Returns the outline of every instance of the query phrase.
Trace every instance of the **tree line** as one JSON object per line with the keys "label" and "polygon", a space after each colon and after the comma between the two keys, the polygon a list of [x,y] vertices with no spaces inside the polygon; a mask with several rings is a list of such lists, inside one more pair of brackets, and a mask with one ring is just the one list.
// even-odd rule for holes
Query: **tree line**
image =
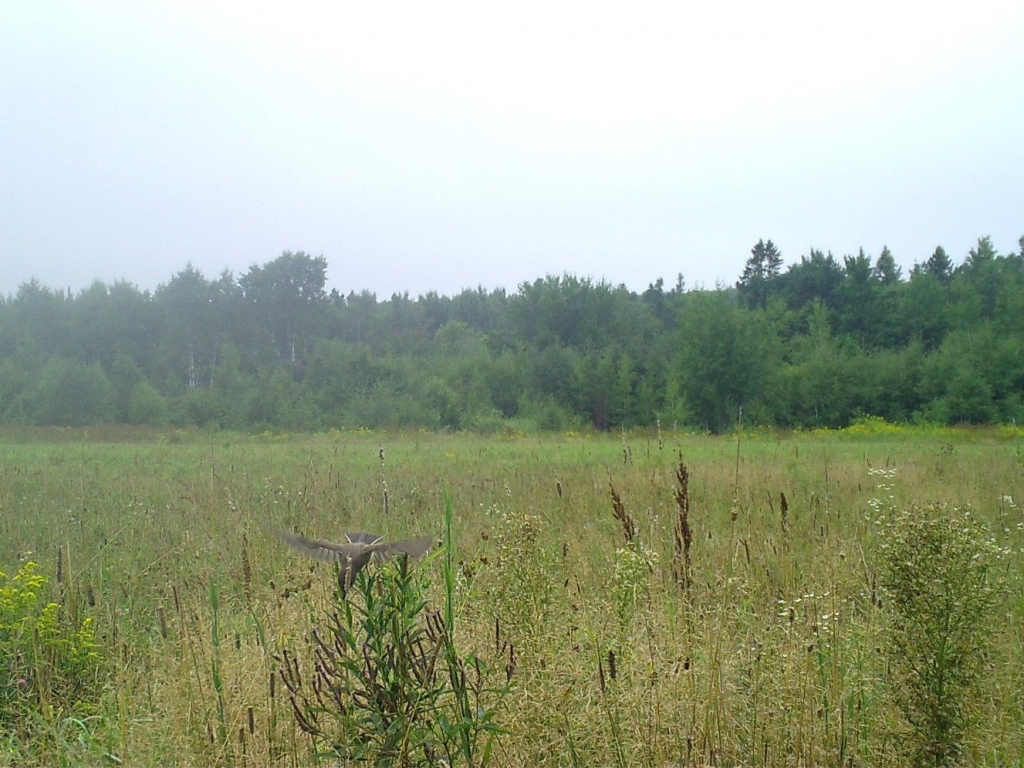
{"label": "tree line", "polygon": [[522,283],[515,293],[477,288],[453,296],[396,294],[384,301],[369,292],[326,292],[326,258],[292,251],[235,277],[230,271],[211,279],[189,264],[150,294],[128,282],[96,283],[74,295],[30,281],[0,301],[0,423],[74,426],[116,423],[252,430],[410,427],[490,430],[506,427],[554,429],[687,426],[722,432],[734,426],[742,409],[744,423],[799,428],[842,427],[863,416],[940,424],[1016,422],[1024,415],[1024,239],[1019,253],[999,254],[986,236],[956,265],[941,247],[904,276],[887,248],[874,260],[863,252],[840,259],[814,249],[787,267],[772,240],[757,242],[736,285],[687,290],[681,274],[670,288],[660,279],[641,292],[566,273]]}

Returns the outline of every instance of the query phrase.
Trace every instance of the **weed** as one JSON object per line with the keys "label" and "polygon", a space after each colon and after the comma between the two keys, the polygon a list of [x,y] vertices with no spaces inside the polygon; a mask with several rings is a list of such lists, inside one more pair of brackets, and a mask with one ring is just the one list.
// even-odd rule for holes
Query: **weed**
{"label": "weed", "polygon": [[911,508],[897,512],[888,523],[882,542],[881,585],[887,598],[889,620],[887,652],[891,670],[891,691],[913,735],[910,743],[914,765],[951,765],[962,753],[977,688],[983,676],[985,659],[992,639],[991,621],[1001,588],[993,570],[1003,554],[984,526],[965,510],[934,505],[926,508]]}
{"label": "weed", "polygon": [[492,539],[496,550],[492,568],[483,581],[487,602],[491,605],[494,617],[499,619],[505,636],[521,648],[530,647],[543,636],[543,626],[550,617],[552,605],[556,598],[557,563],[553,552],[545,546],[542,521],[538,516],[516,511],[501,513],[500,525]]}
{"label": "weed", "polygon": [[45,601],[41,593],[48,580],[37,572],[37,564],[30,561],[23,564],[12,577],[0,570],[0,656],[4,667],[0,672],[0,730],[17,734],[28,743],[46,739],[58,730],[59,724],[69,717],[78,716],[83,724],[94,719],[101,692],[103,664],[90,617],[74,622],[64,615],[58,603]]}
{"label": "weed", "polygon": [[691,584],[691,577],[692,565],[690,552],[692,543],[692,531],[689,518],[690,506],[689,479],[689,471],[680,454],[678,464],[675,471],[677,484],[674,494],[677,511],[676,523],[674,528],[673,571],[674,581],[685,591],[689,591]]}
{"label": "weed", "polygon": [[436,764],[482,766],[489,762],[495,737],[501,732],[494,718],[506,686],[492,683],[490,669],[477,655],[461,653],[454,644],[454,567],[451,555],[451,500],[446,504],[446,554],[444,562],[445,610],[428,610],[426,598],[430,583],[424,574],[410,569],[406,555],[374,572],[362,569],[355,578],[354,589],[346,596],[339,587],[327,617],[312,630],[313,661],[303,664],[296,653],[284,649],[279,658],[281,679],[287,687],[297,725],[316,740],[319,756],[362,764],[408,766]]}

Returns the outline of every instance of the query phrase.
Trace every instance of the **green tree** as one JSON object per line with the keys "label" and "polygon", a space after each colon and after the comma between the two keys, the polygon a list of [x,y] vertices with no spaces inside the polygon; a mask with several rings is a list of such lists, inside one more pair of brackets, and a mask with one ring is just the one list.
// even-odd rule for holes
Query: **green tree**
{"label": "green tree", "polygon": [[76,427],[108,423],[113,419],[112,391],[109,380],[97,362],[89,365],[53,356],[39,373],[37,388],[22,394],[27,400],[24,410],[32,424]]}
{"label": "green tree", "polygon": [[878,320],[876,313],[877,284],[873,279],[873,274],[870,258],[861,249],[856,257],[844,256],[844,274],[842,283],[837,287],[835,300],[836,312],[836,332],[848,334],[862,344],[866,344],[874,334]]}
{"label": "green tree", "polygon": [[902,278],[902,270],[896,263],[894,258],[887,246],[884,246],[882,251],[875,263],[872,274],[875,281],[884,286],[889,286],[900,282]]}
{"label": "green tree", "polygon": [[691,293],[682,312],[678,361],[678,374],[688,410],[696,424],[715,432],[722,432],[735,426],[741,406],[749,417],[756,418],[763,404],[762,394],[770,388],[769,378],[773,375],[778,356],[777,337],[774,326],[766,312],[740,309],[724,291],[697,291]]}
{"label": "green tree", "polygon": [[360,293],[350,292],[344,300],[337,299],[333,301],[336,311],[336,327],[332,329],[331,337],[355,344],[367,344],[380,341],[383,335],[379,329],[381,311],[375,294],[365,290]]}
{"label": "green tree", "polygon": [[556,343],[539,347],[531,344],[527,349],[526,356],[529,372],[529,378],[536,393],[543,399],[548,398],[561,405],[576,411],[582,400],[574,386],[576,379],[576,370],[579,365],[579,354],[573,350]]}
{"label": "green tree", "polygon": [[898,329],[898,338],[902,343],[907,343],[914,339],[920,340],[926,351],[934,350],[940,346],[952,325],[952,317],[950,288],[928,270],[915,270],[907,284],[902,288],[896,310],[895,324]]}
{"label": "green tree", "polygon": [[189,264],[168,282],[158,287],[153,298],[160,315],[159,321],[163,331],[158,355],[167,379],[177,380],[183,390],[193,390],[200,386],[208,386],[222,329],[214,301],[216,290],[198,269]]}
{"label": "green tree", "polygon": [[802,256],[800,262],[791,265],[781,279],[780,292],[785,298],[790,309],[799,310],[815,299],[819,299],[830,311],[836,306],[836,295],[845,278],[844,270],[831,254],[825,254],[819,250],[811,249],[809,257]]}
{"label": "green tree", "polygon": [[611,286],[602,281],[596,283],[588,279],[566,274],[561,277],[550,276],[520,285],[518,294],[511,298],[510,309],[517,334],[522,341],[543,346],[556,343],[579,349],[604,347],[609,340],[611,327],[615,324],[616,301]]}
{"label": "green tree", "polygon": [[486,372],[486,379],[490,401],[504,417],[513,417],[517,414],[526,391],[528,378],[526,355],[524,351],[505,349],[494,357],[491,365]]}
{"label": "green tree", "polygon": [[135,389],[144,379],[142,371],[132,358],[126,354],[119,354],[114,360],[112,364],[109,378],[111,383],[112,399],[114,418],[118,423],[129,423],[128,414],[132,396]]}
{"label": "green tree", "polygon": [[167,401],[159,391],[148,380],[141,380],[132,390],[125,419],[127,423],[137,425],[147,425],[157,427],[166,426],[169,422],[169,409]]}
{"label": "green tree", "polygon": [[469,326],[487,335],[489,344],[503,348],[509,345],[511,330],[508,308],[508,297],[504,289],[500,288],[488,293],[482,286],[474,290],[465,289],[451,299],[451,319],[464,322]]}
{"label": "green tree", "polygon": [[1024,364],[1021,360],[1022,345],[1019,339],[997,336],[994,324],[988,323],[971,328],[951,332],[937,351],[926,359],[922,369],[921,391],[923,400],[922,415],[926,420],[944,423],[987,423],[998,420],[1004,411],[1012,418],[1019,407],[1020,386],[1024,379]]}
{"label": "green tree", "polygon": [[642,293],[641,298],[652,314],[663,326],[669,326],[674,320],[668,297],[664,289],[664,280],[659,278],[653,283],[649,284],[647,289]]}
{"label": "green tree", "polygon": [[901,349],[878,351],[858,362],[862,364],[860,375],[861,388],[854,407],[860,412],[853,414],[879,416],[893,423],[910,421],[921,406],[920,385],[925,355],[923,347],[919,340],[914,340]]}
{"label": "green tree", "polygon": [[766,242],[762,239],[752,248],[750,257],[747,261],[741,277],[735,286],[743,304],[752,309],[765,308],[771,295],[777,290],[783,261],[781,255],[774,244],[770,239]]}
{"label": "green tree", "polygon": [[304,394],[301,383],[297,382],[290,371],[281,365],[267,365],[260,369],[253,384],[248,403],[247,423],[255,427],[278,427],[290,430],[307,431],[324,427],[323,419],[311,397]]}
{"label": "green tree", "polygon": [[423,315],[423,306],[410,298],[407,292],[400,294],[393,294],[390,300],[384,303],[381,308],[379,331],[381,335],[377,346],[392,354],[422,356],[429,350],[434,331],[428,331]]}
{"label": "green tree", "polygon": [[580,399],[577,409],[596,429],[605,430],[622,424],[626,414],[631,408],[631,367],[627,361],[624,371],[620,366],[619,356],[609,348],[600,350],[593,350],[582,355],[575,371],[575,389]]}
{"label": "green tree", "polygon": [[1001,334],[1008,337],[1024,338],[1024,256],[1014,255],[1006,258],[1006,266],[1003,270],[997,295],[994,318],[996,327]]}
{"label": "green tree", "polygon": [[323,256],[313,257],[301,251],[293,252],[285,251],[280,257],[261,266],[253,265],[238,281],[255,323],[264,331],[277,360],[295,367],[304,362],[312,348],[315,336],[316,311],[326,300],[325,288],[327,263]]}
{"label": "green tree", "polygon": [[923,268],[925,272],[931,275],[942,285],[948,285],[952,279],[953,273],[953,263],[942,246],[937,246],[934,252],[925,263]]}
{"label": "green tree", "polygon": [[876,261],[872,273],[876,288],[874,305],[874,321],[871,326],[869,342],[874,348],[897,349],[903,340],[900,335],[899,323],[900,313],[900,302],[906,286],[902,279],[902,270],[896,263],[888,248],[884,247],[882,252]]}
{"label": "green tree", "polygon": [[85,363],[99,362],[108,372],[118,354],[126,354],[145,364],[151,359],[152,340],[157,334],[156,317],[148,293],[142,292],[133,284],[119,281],[109,286],[97,280],[90,287],[82,291],[70,302],[69,311],[71,324],[69,330],[73,345],[75,359]]}
{"label": "green tree", "polygon": [[73,352],[73,343],[69,333],[70,300],[63,292],[44,287],[35,278],[20,286],[9,306],[13,314],[11,322],[13,336],[19,351],[38,349],[42,357],[56,354],[69,355]]}
{"label": "green tree", "polygon": [[993,246],[989,237],[979,238],[976,247],[971,249],[964,263],[956,270],[954,277],[967,285],[977,294],[980,305],[981,317],[988,319],[994,317],[998,295],[1005,259],[1001,258]]}
{"label": "green tree", "polygon": [[792,361],[782,372],[781,400],[785,403],[784,408],[777,408],[782,421],[792,426],[810,426],[841,427],[846,425],[857,411],[857,398],[865,357],[848,338],[833,336],[826,308],[820,301],[813,301],[807,312],[808,332],[793,339],[789,350]]}
{"label": "green tree", "polygon": [[438,377],[445,385],[452,398],[452,404],[442,412],[442,424],[451,428],[464,428],[471,425],[479,417],[492,415],[494,410],[488,385],[488,372],[493,362],[484,335],[461,321],[451,321],[437,329],[434,342],[437,348],[435,363]]}

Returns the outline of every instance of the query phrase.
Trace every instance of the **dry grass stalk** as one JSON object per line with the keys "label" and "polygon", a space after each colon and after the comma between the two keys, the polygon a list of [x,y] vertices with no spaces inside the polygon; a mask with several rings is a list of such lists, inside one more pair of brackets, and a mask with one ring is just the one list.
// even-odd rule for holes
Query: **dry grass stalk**
{"label": "dry grass stalk", "polygon": [[609,486],[612,499],[613,511],[613,515],[616,520],[620,521],[626,541],[631,542],[635,539],[637,531],[635,522],[631,515],[626,511],[624,504],[619,493],[610,481]]}
{"label": "dry grass stalk", "polygon": [[252,572],[251,561],[249,553],[247,535],[243,533],[241,554],[242,564],[243,588],[247,603],[251,604],[253,599],[252,592]]}
{"label": "dry grass stalk", "polygon": [[390,511],[390,504],[388,488],[386,478],[385,456],[383,447],[379,447],[380,472],[383,498],[383,511],[386,517]]}
{"label": "dry grass stalk", "polygon": [[514,644],[510,643],[503,643],[503,652],[507,644],[508,654],[508,660],[505,668],[507,680],[510,682],[516,671],[518,664],[516,657]]}
{"label": "dry grass stalk", "polygon": [[692,543],[692,531],[689,520],[690,500],[688,485],[690,475],[680,453],[679,461],[676,471],[677,487],[675,491],[676,506],[678,511],[674,534],[673,573],[676,583],[684,589],[688,590],[691,583],[691,559],[690,550]]}

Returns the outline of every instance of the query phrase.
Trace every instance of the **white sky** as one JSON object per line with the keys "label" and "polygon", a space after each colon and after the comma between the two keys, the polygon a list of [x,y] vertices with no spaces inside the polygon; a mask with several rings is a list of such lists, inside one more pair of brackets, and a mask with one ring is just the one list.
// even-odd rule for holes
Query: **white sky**
{"label": "white sky", "polygon": [[886,243],[906,270],[942,244],[958,263],[980,236],[990,235],[999,252],[1017,251],[1024,219],[1024,3],[1007,1],[705,2],[453,2],[67,2],[0,0],[0,293],[8,294],[34,276],[49,286],[79,290],[95,280],[125,279],[151,291],[191,262],[211,278],[300,249],[329,260],[328,288],[375,291],[382,300],[395,292],[454,294],[464,287],[504,287],[566,271],[642,290],[660,276],[671,287],[680,271],[689,285],[735,282],[756,240],[772,238],[789,264],[814,247],[842,256],[863,247],[874,258]]}

